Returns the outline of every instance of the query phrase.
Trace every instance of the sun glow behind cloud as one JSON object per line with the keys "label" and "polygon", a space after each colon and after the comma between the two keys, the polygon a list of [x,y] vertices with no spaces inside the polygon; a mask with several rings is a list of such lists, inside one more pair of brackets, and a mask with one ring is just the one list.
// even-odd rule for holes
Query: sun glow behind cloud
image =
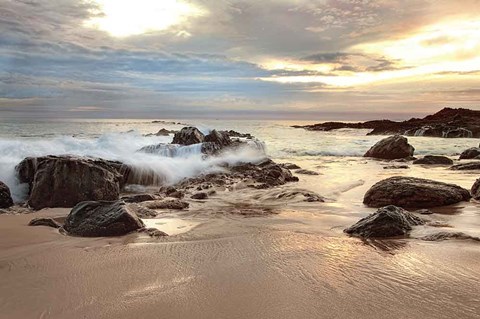
{"label": "sun glow behind cloud", "polygon": [[[180,25],[190,18],[204,15],[205,11],[198,7],[185,2],[174,0],[94,0],[99,6],[101,12],[96,16],[85,22],[85,26],[92,28],[96,28],[107,32],[113,36],[118,37],[123,37],[141,34],[149,32],[166,30],[173,26]],[[179,31],[183,34],[190,34],[186,31]]]}
{"label": "sun glow behind cloud", "polygon": [[[389,59],[397,60],[402,68],[375,72],[353,72],[333,71],[328,75],[280,76],[261,79],[282,83],[320,83],[332,87],[349,87],[367,85],[371,83],[413,79],[417,80],[423,76],[435,74],[442,74],[449,77],[448,72],[469,72],[480,71],[480,20],[450,22],[429,26],[412,34],[399,39],[357,45],[349,49],[352,53],[369,55],[371,54],[380,55]],[[332,68],[331,64],[313,64],[304,66],[304,70],[322,69],[326,70]],[[266,66],[281,66],[282,62],[277,61]],[[285,62],[285,66],[290,65]]]}

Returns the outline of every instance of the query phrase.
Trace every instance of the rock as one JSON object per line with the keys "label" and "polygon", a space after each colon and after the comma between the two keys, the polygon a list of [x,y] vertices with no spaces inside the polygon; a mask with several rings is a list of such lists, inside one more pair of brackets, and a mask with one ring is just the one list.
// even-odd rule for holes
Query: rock
{"label": "rock", "polygon": [[299,174],[308,175],[321,175],[317,172],[305,169],[300,169],[295,172],[295,173]]}
{"label": "rock", "polygon": [[408,145],[408,140],[404,137],[400,135],[396,135],[381,140],[373,146],[365,153],[364,157],[369,157],[383,159],[396,159],[405,158],[413,155],[415,148],[409,144]]}
{"label": "rock", "polygon": [[129,207],[124,201],[86,201],[77,204],[71,211],[67,217],[64,226],[65,231],[72,235],[87,237],[96,237],[121,236],[145,227],[143,223]]}
{"label": "rock", "polygon": [[409,169],[409,166],[407,165],[391,165],[387,166],[384,166],[383,169]]}
{"label": "rock", "polygon": [[135,194],[137,195],[125,196],[121,198],[121,199],[127,203],[137,203],[146,201],[150,201],[159,199],[159,197],[155,195],[151,194]]}
{"label": "rock", "polygon": [[7,185],[0,181],[0,208],[8,208],[12,206],[13,206],[13,200],[11,196],[10,190]]}
{"label": "rock", "polygon": [[367,238],[382,238],[400,236],[405,236],[412,230],[412,226],[421,225],[425,224],[425,221],[411,213],[399,207],[388,205],[390,206],[383,207],[379,209],[374,213],[360,220],[355,224],[344,230],[345,233],[356,236]]}
{"label": "rock", "polygon": [[189,207],[189,203],[182,201],[178,199],[168,199],[166,200],[160,200],[143,202],[142,205],[150,209],[168,209],[181,210],[185,209]]}
{"label": "rock", "polygon": [[208,197],[207,193],[203,192],[199,192],[194,194],[190,197],[193,199],[201,200],[205,199],[209,198]]}
{"label": "rock", "polygon": [[175,133],[172,143],[175,144],[185,145],[189,145],[196,144],[204,142],[205,137],[203,133],[200,132],[197,128],[193,127],[183,127],[179,132]]}
{"label": "rock", "polygon": [[480,170],[480,162],[471,162],[467,163],[463,163],[454,165],[449,168],[452,170],[462,170],[460,171],[467,170]]}
{"label": "rock", "polygon": [[212,130],[209,134],[205,136],[204,141],[205,142],[209,143],[213,143],[217,145],[221,148],[224,148],[229,146],[233,143],[232,142],[228,133],[224,132],[220,132],[216,130]]}
{"label": "rock", "polygon": [[480,242],[480,238],[466,234],[462,232],[447,232],[443,231],[422,237],[421,239],[427,241],[440,241],[452,239],[459,240],[470,240],[478,242]]}
{"label": "rock", "polygon": [[469,191],[456,185],[439,182],[431,180],[411,177],[397,177],[386,178],[372,186],[367,192],[364,197],[363,203],[370,207],[382,207],[388,205],[394,205],[406,208],[427,208],[448,205],[463,201],[468,201],[471,197]]}
{"label": "rock", "polygon": [[232,130],[228,130],[230,131],[222,131],[220,132],[228,134],[231,137],[236,137],[249,139],[253,139],[253,136],[251,134],[247,133],[240,133],[236,131]]}
{"label": "rock", "polygon": [[453,160],[445,156],[427,155],[422,158],[414,161],[413,164],[433,165],[453,165]]}
{"label": "rock", "polygon": [[131,212],[135,213],[136,216],[140,218],[152,218],[156,217],[159,213],[156,211],[140,205],[141,204],[134,203],[131,203],[127,204],[128,207]]}
{"label": "rock", "polygon": [[152,136],[168,136],[172,133],[176,133],[176,131],[171,131],[164,128],[163,128],[161,129],[157,132],[158,133],[152,134],[152,133],[144,135],[147,137]]}
{"label": "rock", "polygon": [[459,159],[474,159],[478,156],[480,155],[480,148],[478,147],[474,147],[466,150],[461,153]]}
{"label": "rock", "polygon": [[140,229],[139,232],[144,233],[145,233],[151,237],[152,237],[156,238],[169,236],[168,234],[155,228],[142,228],[144,229]]}
{"label": "rock", "polygon": [[480,178],[478,178],[472,186],[471,189],[471,193],[472,197],[476,200],[480,200]]}
{"label": "rock", "polygon": [[61,224],[56,221],[52,218],[35,218],[31,220],[28,225],[31,226],[46,226],[50,227],[57,228],[57,229],[61,227]]}
{"label": "rock", "polygon": [[430,215],[434,213],[431,210],[427,209],[421,209],[414,212],[416,212],[416,213],[424,215]]}
{"label": "rock", "polygon": [[372,130],[366,135],[386,135],[397,134],[409,136],[422,136],[452,138],[476,138],[480,137],[480,111],[461,108],[456,109],[450,108],[445,108],[440,111],[432,115],[427,116],[423,118],[413,118],[409,120],[400,122],[385,120],[377,120],[358,123],[326,122],[312,125],[302,126],[297,125],[292,127],[316,131],[327,131],[344,128],[363,129],[368,129]]}
{"label": "rock", "polygon": [[292,170],[297,169],[301,169],[301,167],[296,164],[292,163],[283,163],[278,165],[282,166],[281,167]]}
{"label": "rock", "polygon": [[114,200],[118,199],[120,190],[131,170],[120,162],[109,161],[93,158],[70,156],[46,156],[35,158],[27,158],[17,165],[17,171],[20,182],[28,183],[30,187],[30,195],[27,203],[33,208],[37,210],[47,207],[72,207],[81,201],[94,200]]}

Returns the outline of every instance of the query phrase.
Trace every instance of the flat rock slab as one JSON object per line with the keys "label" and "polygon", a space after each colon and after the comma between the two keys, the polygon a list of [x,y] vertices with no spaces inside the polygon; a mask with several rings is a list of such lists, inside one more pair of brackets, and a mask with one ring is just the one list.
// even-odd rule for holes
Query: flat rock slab
{"label": "flat rock slab", "polygon": [[364,197],[363,203],[370,207],[381,207],[389,205],[394,205],[405,208],[427,208],[439,206],[443,206],[457,203],[463,201],[468,201],[471,197],[470,192],[462,187],[453,184],[449,184],[431,180],[411,177],[392,177],[381,181],[372,186],[367,192]]}

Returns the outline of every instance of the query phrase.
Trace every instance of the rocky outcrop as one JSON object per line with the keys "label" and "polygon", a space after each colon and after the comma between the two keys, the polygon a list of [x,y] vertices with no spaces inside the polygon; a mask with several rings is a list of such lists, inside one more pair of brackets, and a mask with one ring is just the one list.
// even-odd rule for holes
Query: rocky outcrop
{"label": "rocky outcrop", "polygon": [[452,170],[464,171],[469,170],[480,170],[480,162],[470,162],[468,163],[463,163],[454,165],[449,168]]}
{"label": "rocky outcrop", "polygon": [[73,208],[67,217],[64,226],[65,231],[72,235],[84,237],[97,237],[120,236],[124,235],[142,228],[144,228],[144,224],[129,207],[122,201],[86,201],[78,204]]}
{"label": "rocky outcrop", "polygon": [[13,206],[13,201],[11,195],[10,190],[7,185],[0,181],[0,208],[8,208],[12,206]]}
{"label": "rocky outcrop", "polygon": [[343,231],[348,234],[365,238],[381,238],[401,236],[405,236],[412,230],[412,226],[422,225],[426,223],[424,220],[409,212],[399,207],[388,205],[390,206],[383,207],[379,209],[374,213],[360,220],[350,227]]}
{"label": "rocky outcrop", "polygon": [[471,197],[469,191],[457,185],[444,183],[431,180],[411,177],[392,177],[381,181],[372,186],[367,192],[364,197],[363,203],[368,206],[373,207],[381,207],[389,205],[394,205],[405,208],[427,208],[448,205],[464,201],[468,201]]}
{"label": "rocky outcrop", "polygon": [[474,147],[466,150],[461,153],[459,159],[473,159],[480,155],[480,148],[476,147]]}
{"label": "rocky outcrop", "polygon": [[28,225],[31,226],[45,226],[59,229],[62,225],[58,222],[52,218],[35,218],[31,220]]}
{"label": "rocky outcrop", "polygon": [[440,111],[432,115],[427,116],[423,118],[413,118],[409,120],[400,122],[385,120],[378,120],[356,123],[328,122],[304,126],[294,126],[292,127],[316,131],[327,131],[344,128],[363,129],[367,129],[371,130],[367,135],[388,135],[397,134],[409,136],[422,136],[452,138],[480,138],[480,111],[472,110],[461,108],[456,109],[452,108],[445,108]]}
{"label": "rocky outcrop", "polygon": [[423,158],[413,161],[413,164],[432,165],[453,165],[453,160],[445,156],[426,155]]}
{"label": "rocky outcrop", "polygon": [[373,146],[365,153],[364,157],[369,157],[381,159],[399,159],[408,157],[413,156],[414,151],[414,147],[409,144],[407,138],[400,135],[396,135],[381,140]]}
{"label": "rocky outcrop", "polygon": [[118,199],[120,191],[129,175],[130,169],[122,163],[93,158],[70,156],[46,156],[35,158],[25,158],[16,168],[20,182],[29,184],[30,189],[28,203],[31,207],[38,210],[47,207],[71,207],[82,201],[93,200],[114,200]]}
{"label": "rocky outcrop", "polygon": [[189,145],[196,144],[204,142],[205,137],[203,133],[199,131],[196,127],[183,127],[179,132],[175,133],[172,143],[174,144],[185,145]]}

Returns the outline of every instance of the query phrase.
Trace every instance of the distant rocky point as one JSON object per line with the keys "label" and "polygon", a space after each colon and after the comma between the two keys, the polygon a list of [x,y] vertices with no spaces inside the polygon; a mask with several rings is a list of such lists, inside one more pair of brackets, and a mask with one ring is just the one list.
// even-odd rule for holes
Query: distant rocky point
{"label": "distant rocky point", "polygon": [[328,122],[303,126],[295,125],[294,128],[302,128],[314,131],[328,131],[345,128],[362,129],[372,129],[367,135],[392,135],[396,134],[410,136],[421,136],[451,138],[480,138],[480,111],[473,110],[462,108],[445,108],[440,111],[432,115],[427,116],[423,118],[412,118],[409,120],[400,122],[388,120],[375,120],[371,121],[354,123],[334,122]]}

